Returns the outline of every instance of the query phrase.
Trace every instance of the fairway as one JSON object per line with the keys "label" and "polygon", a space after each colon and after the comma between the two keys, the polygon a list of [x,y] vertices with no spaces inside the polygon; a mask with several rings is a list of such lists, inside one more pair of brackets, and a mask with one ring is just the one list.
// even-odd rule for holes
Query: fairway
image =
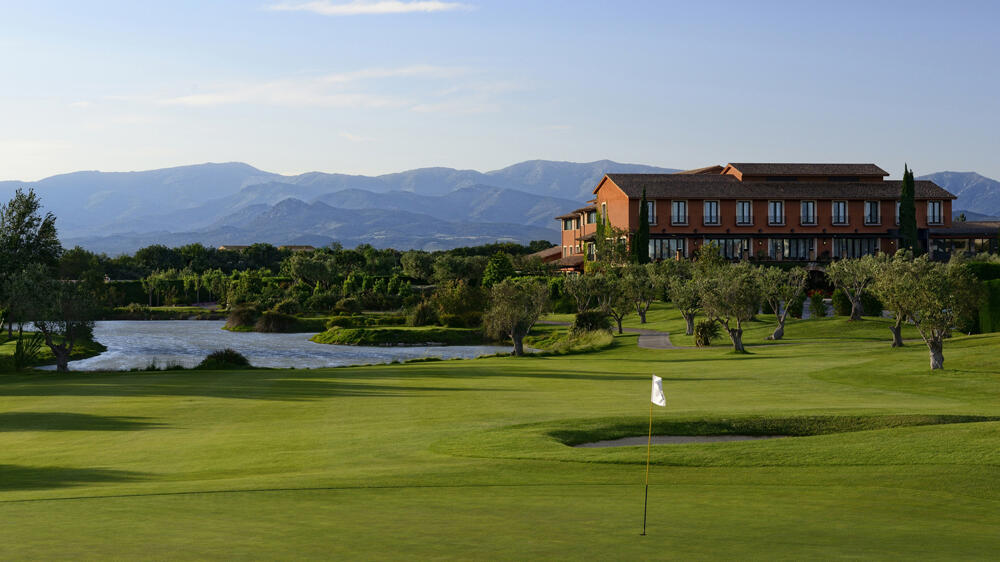
{"label": "fairway", "polygon": [[[710,349],[638,349],[634,333],[616,336],[613,347],[585,354],[518,358],[504,357],[308,371],[276,370],[0,376],[0,516],[5,524],[0,556],[6,559],[386,558],[789,559],[985,559],[1000,551],[1000,334],[957,336],[945,342],[945,370],[931,373],[922,341],[890,350],[885,320],[831,318],[787,323],[785,345],[765,344],[771,323],[753,323],[744,336],[751,354],[734,356],[722,340]],[[654,409],[654,429],[713,423],[802,431],[781,440],[654,446],[650,479],[648,536],[641,537],[645,447],[585,449],[570,444],[644,434],[652,373],[663,377],[668,407]],[[675,345],[692,345],[675,310],[657,304],[647,327],[671,331]]]}

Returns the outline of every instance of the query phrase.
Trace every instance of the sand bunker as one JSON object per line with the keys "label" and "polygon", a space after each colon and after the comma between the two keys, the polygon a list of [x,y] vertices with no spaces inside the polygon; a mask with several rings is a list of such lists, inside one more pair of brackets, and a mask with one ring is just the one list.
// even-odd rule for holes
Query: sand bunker
{"label": "sand bunker", "polygon": [[[784,435],[732,435],[678,436],[661,436],[652,436],[652,444],[680,444],[703,443],[761,440],[788,437]],[[647,437],[629,437],[620,439],[600,441],[575,445],[575,447],[589,448],[635,446],[647,444]]]}

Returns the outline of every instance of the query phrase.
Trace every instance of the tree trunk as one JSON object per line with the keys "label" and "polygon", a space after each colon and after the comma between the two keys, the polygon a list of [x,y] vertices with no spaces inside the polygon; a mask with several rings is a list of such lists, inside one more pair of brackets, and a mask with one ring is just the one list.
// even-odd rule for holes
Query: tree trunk
{"label": "tree trunk", "polygon": [[734,329],[727,329],[733,345],[734,352],[740,353],[744,353],[745,351],[742,340],[742,336],[743,330],[739,327]]}
{"label": "tree trunk", "polygon": [[856,298],[851,298],[851,311],[850,320],[853,321],[861,320],[862,318],[863,309],[861,304],[860,297]]}
{"label": "tree trunk", "polygon": [[772,340],[778,340],[782,339],[784,332],[784,319],[780,319],[778,324],[773,333],[765,339]]}
{"label": "tree trunk", "polygon": [[639,315],[640,319],[640,324],[645,324],[646,322],[646,310],[641,308],[637,308],[637,314]]}
{"label": "tree trunk", "polygon": [[901,337],[901,330],[903,322],[903,317],[897,317],[894,325],[890,325],[889,328],[892,334],[892,342],[891,347],[895,348],[898,347],[903,347],[903,341]]}
{"label": "tree trunk", "polygon": [[50,348],[55,358],[57,370],[59,372],[69,372],[68,365],[70,357],[70,350],[63,344],[58,345],[50,345]]}
{"label": "tree trunk", "polygon": [[616,316],[615,318],[617,325],[618,335],[623,334],[623,330],[622,326],[623,316]]}
{"label": "tree trunk", "polygon": [[514,344],[514,348],[513,352],[514,356],[518,356],[519,357],[524,355],[523,346],[523,336],[518,334],[512,334],[512,339]]}
{"label": "tree trunk", "polygon": [[930,365],[932,370],[943,369],[943,341],[940,339],[927,340],[928,349],[929,347]]}
{"label": "tree trunk", "polygon": [[682,313],[683,318],[686,322],[686,335],[691,337],[694,333],[694,327],[695,313]]}

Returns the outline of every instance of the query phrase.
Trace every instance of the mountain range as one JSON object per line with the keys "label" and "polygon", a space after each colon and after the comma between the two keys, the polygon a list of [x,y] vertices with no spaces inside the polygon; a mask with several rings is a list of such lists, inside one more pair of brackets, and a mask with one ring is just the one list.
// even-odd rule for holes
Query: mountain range
{"label": "mountain range", "polygon": [[[0,198],[6,200],[18,187],[35,188],[47,210],[55,214],[63,243],[114,254],[132,252],[141,247],[157,243],[173,246],[194,242],[210,245],[255,243],[326,245],[336,240],[348,247],[364,242],[380,247],[440,249],[499,241],[558,240],[558,226],[553,217],[584,205],[595,185],[605,173],[671,173],[678,170],[604,160],[586,163],[532,160],[489,172],[443,168],[425,168],[377,176],[350,175],[315,172],[289,176],[263,171],[243,163],[204,164],[138,172],[77,172],[50,177],[36,182],[0,181]],[[1000,182],[972,172],[941,172],[924,176],[957,195],[954,214],[965,212],[969,220],[1000,215]]]}

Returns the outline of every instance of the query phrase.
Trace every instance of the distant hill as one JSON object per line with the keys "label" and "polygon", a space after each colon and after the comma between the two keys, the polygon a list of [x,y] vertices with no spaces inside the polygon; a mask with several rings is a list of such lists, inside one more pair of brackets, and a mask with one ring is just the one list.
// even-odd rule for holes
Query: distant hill
{"label": "distant hill", "polygon": [[428,215],[398,210],[370,209],[345,209],[333,207],[322,202],[307,203],[297,199],[286,199],[275,205],[251,205],[220,219],[208,228],[190,232],[121,233],[116,235],[78,238],[63,241],[66,246],[79,245],[95,251],[117,254],[131,252],[140,247],[156,244],[174,246],[197,242],[214,246],[225,244],[244,244],[266,242],[277,245],[288,244],[328,245],[335,241],[349,247],[367,243],[377,247],[410,248],[436,250],[501,241],[527,242],[544,239],[553,240],[555,231],[551,229],[511,223],[459,221],[444,221]]}
{"label": "distant hill", "polygon": [[[442,168],[425,168],[378,176],[368,176],[312,172],[290,177],[267,172],[242,163],[205,164],[140,172],[75,172],[32,182],[0,182],[0,198],[8,199],[16,187],[32,187],[39,193],[46,208],[56,214],[61,238],[68,244],[72,240],[110,252],[131,251],[148,243],[210,235],[218,239],[246,234],[231,232],[231,225],[223,224],[242,214],[253,217],[287,199],[325,203],[333,209],[408,211],[454,226],[417,221],[407,232],[391,227],[392,238],[385,244],[400,247],[423,247],[421,235],[437,245],[435,235],[449,241],[476,235],[474,225],[485,225],[481,237],[490,241],[500,237],[519,239],[557,238],[555,216],[583,205],[602,174],[609,172],[672,172],[677,170],[603,160],[586,164],[535,160],[488,172]],[[373,230],[349,234],[361,240],[387,240]],[[527,237],[524,226],[545,229],[547,235]],[[322,238],[331,234],[299,233]]]}
{"label": "distant hill", "polygon": [[933,181],[942,187],[955,194],[958,198],[953,204],[953,209],[967,210],[967,218],[970,214],[980,214],[990,216],[1000,216],[1000,182],[973,172],[958,172],[944,171],[922,176],[917,179],[925,179]]}

